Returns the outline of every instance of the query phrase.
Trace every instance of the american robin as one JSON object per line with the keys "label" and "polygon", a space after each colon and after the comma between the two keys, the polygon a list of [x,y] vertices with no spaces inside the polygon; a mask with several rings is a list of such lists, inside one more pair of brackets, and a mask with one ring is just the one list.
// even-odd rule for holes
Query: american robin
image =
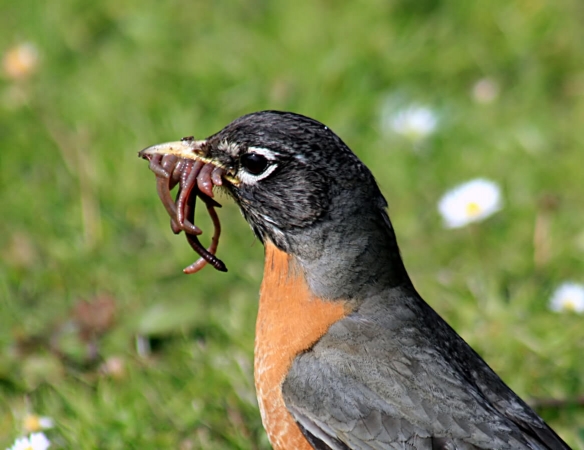
{"label": "american robin", "polygon": [[265,267],[261,288],[255,340],[255,382],[263,423],[274,449],[565,449],[569,448],[547,424],[497,376],[483,360],[417,293],[403,264],[393,228],[385,208],[387,204],[370,171],[332,130],[316,120],[288,112],[264,111],[243,116],[205,140],[163,144],[146,149],[143,153],[169,153],[193,159],[193,151],[228,173],[222,182],[265,247]]}

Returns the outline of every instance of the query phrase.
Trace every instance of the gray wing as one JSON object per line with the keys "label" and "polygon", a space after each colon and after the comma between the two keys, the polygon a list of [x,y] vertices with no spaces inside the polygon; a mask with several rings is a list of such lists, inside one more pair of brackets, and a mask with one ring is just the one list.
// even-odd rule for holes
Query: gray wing
{"label": "gray wing", "polygon": [[[355,450],[392,449],[563,449],[569,448],[531,409],[512,392],[470,347],[427,305],[415,302],[406,306],[397,298],[393,298],[397,305],[384,303],[388,310],[368,311],[366,304],[356,313],[333,325],[325,336],[311,349],[296,358],[283,384],[283,396],[289,410],[315,449]],[[372,307],[378,309],[379,302],[371,302]]]}

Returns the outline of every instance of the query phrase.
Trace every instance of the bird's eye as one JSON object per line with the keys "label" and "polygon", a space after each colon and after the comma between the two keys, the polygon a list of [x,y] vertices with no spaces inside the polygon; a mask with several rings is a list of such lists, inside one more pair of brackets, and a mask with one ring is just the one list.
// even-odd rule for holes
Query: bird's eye
{"label": "bird's eye", "polygon": [[243,168],[248,172],[253,175],[259,175],[265,171],[268,166],[269,162],[265,156],[255,153],[247,153],[241,156],[240,161]]}

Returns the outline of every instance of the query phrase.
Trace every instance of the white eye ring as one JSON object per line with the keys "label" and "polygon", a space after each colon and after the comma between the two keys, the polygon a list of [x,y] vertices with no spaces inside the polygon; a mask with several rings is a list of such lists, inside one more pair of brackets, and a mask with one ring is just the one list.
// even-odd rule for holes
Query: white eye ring
{"label": "white eye ring", "polygon": [[257,175],[252,174],[243,168],[239,169],[236,176],[240,179],[243,184],[252,185],[265,178],[272,174],[273,172],[278,166],[275,162],[277,153],[272,151],[265,148],[253,147],[249,147],[247,153],[260,155],[264,157],[268,160],[268,165],[264,171]]}
{"label": "white eye ring", "polygon": [[252,185],[263,179],[267,177],[277,168],[277,164],[271,163],[260,175],[254,175],[248,172],[244,169],[240,169],[237,174],[237,178],[241,179],[241,182],[248,185]]}

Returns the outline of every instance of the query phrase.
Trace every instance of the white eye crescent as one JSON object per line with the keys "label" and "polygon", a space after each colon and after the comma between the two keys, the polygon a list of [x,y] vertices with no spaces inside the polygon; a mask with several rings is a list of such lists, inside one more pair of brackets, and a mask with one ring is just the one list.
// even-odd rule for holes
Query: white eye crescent
{"label": "white eye crescent", "polygon": [[247,152],[240,157],[240,168],[236,176],[245,184],[251,185],[267,177],[277,168],[276,159],[277,153],[264,148],[253,147],[249,147]]}

